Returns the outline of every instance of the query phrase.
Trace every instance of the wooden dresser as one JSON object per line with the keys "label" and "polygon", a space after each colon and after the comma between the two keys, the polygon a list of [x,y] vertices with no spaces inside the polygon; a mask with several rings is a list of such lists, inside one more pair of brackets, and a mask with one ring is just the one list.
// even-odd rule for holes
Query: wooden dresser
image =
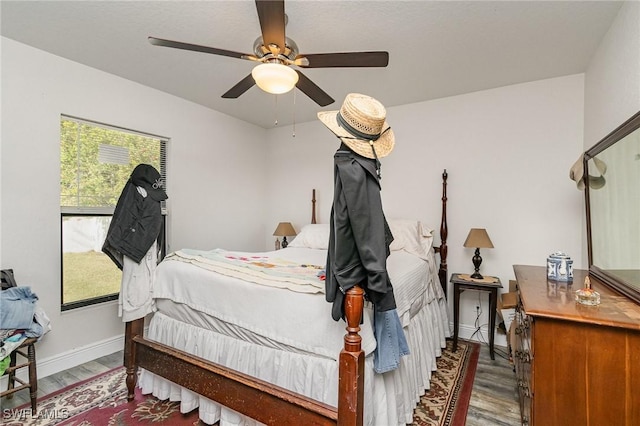
{"label": "wooden dresser", "polygon": [[573,285],[547,282],[545,266],[516,266],[514,268],[518,285],[519,303],[516,312],[514,338],[512,343],[523,425],[580,425],[603,426],[640,425],[640,306],[610,289],[595,279],[591,279],[592,287],[601,294],[601,304],[597,306],[583,306],[574,301],[574,291],[582,287],[587,271],[575,269]]}

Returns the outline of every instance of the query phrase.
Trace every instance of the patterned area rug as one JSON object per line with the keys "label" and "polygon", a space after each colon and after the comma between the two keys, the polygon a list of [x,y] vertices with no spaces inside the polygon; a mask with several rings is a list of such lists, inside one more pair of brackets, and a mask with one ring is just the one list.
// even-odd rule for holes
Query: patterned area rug
{"label": "patterned area rug", "polygon": [[124,426],[160,424],[175,426],[188,426],[206,425],[199,421],[197,409],[185,415],[180,414],[179,402],[161,401],[151,395],[143,395],[137,387],[133,404],[127,404],[126,376],[124,367],[119,367],[85,381],[68,387],[38,400],[38,411],[36,416],[31,416],[30,403],[14,409],[3,409],[2,425],[13,426]]}
{"label": "patterned area rug", "polygon": [[430,382],[430,389],[422,396],[418,405],[414,411],[414,418],[412,426],[464,426],[465,422],[478,361],[480,347],[478,343],[459,340],[456,352],[452,352],[452,343],[450,339],[447,343],[447,348],[443,350],[441,357],[437,359],[437,370],[432,375]]}
{"label": "patterned area rug", "polygon": [[[32,417],[29,404],[12,409],[3,410],[2,424],[9,426],[133,426],[138,425],[205,426],[198,418],[197,410],[184,414],[180,413],[179,403],[159,400],[151,395],[143,395],[136,388],[135,404],[129,404],[126,400],[125,368],[119,367],[89,380],[70,386],[38,400],[38,414]],[[464,426],[478,360],[479,344],[465,341],[458,341],[458,349],[455,353],[451,351],[452,342],[448,341],[442,355],[437,361],[437,370],[432,376],[430,389],[421,399],[414,413],[414,426]]]}

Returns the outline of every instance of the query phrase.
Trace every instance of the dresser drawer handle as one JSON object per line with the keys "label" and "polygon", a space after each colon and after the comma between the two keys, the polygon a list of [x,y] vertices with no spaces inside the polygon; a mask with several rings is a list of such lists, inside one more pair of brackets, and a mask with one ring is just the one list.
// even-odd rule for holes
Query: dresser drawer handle
{"label": "dresser drawer handle", "polygon": [[521,380],[518,382],[518,386],[522,391],[523,395],[526,397],[530,397],[530,390],[528,384]]}
{"label": "dresser drawer handle", "polygon": [[527,350],[516,350],[515,353],[515,357],[524,363],[531,363],[531,356],[529,351]]}

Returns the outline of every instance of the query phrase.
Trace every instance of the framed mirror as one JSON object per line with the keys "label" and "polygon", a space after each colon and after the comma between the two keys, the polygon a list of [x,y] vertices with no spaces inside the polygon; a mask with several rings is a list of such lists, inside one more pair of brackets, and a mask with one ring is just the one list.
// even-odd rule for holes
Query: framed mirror
{"label": "framed mirror", "polygon": [[640,111],[584,153],[583,160],[588,242],[589,273],[609,286],[640,304]]}

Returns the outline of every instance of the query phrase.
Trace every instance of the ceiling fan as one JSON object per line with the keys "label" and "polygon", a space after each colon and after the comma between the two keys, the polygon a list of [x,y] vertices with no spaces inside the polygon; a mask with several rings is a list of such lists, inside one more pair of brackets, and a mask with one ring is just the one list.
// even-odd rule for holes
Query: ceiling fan
{"label": "ceiling fan", "polygon": [[[255,0],[262,35],[254,43],[254,54],[250,54],[152,37],[148,38],[150,43],[154,45],[225,56],[253,61],[261,63],[251,73],[222,95],[223,98],[238,98],[255,84],[269,93],[284,93],[295,86],[320,106],[327,106],[335,101],[300,71],[291,67],[310,68],[364,67],[384,67],[388,65],[389,54],[385,51],[305,54],[300,54],[296,43],[285,35],[286,16],[284,9],[284,0],[276,1]],[[268,89],[268,84],[273,83],[270,78],[288,80],[286,85]],[[268,74],[267,80],[262,80],[261,72]]]}

